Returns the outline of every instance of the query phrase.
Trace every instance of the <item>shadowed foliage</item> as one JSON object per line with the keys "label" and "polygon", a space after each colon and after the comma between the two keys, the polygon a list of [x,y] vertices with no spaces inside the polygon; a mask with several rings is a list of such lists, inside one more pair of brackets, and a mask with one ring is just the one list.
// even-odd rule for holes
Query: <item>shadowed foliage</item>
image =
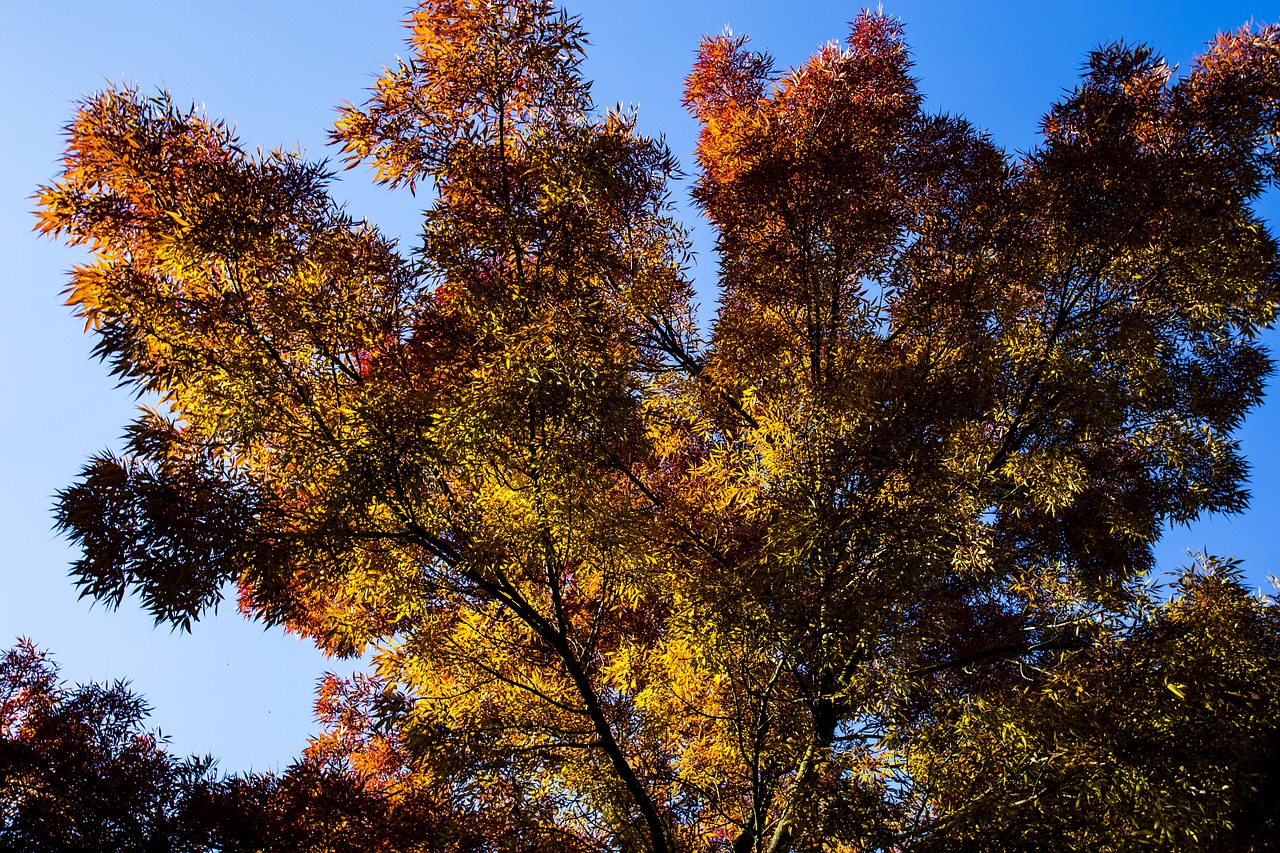
{"label": "shadowed foliage", "polygon": [[322,702],[319,715],[327,727],[305,758],[279,773],[219,775],[212,758],[177,758],[158,733],[145,729],[149,706],[123,683],[67,685],[48,655],[23,639],[0,657],[0,850],[29,853],[88,853],[92,851],[199,853],[483,853],[490,851],[537,849],[544,832],[501,819],[506,812],[487,813],[496,799],[445,800],[440,790],[398,777],[395,758],[386,749],[377,768],[325,750],[339,725],[335,710]]}

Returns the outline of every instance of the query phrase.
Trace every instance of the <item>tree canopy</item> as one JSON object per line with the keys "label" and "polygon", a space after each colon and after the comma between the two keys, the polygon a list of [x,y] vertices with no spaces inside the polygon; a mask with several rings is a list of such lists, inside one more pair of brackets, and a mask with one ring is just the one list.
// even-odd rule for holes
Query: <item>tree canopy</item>
{"label": "tree canopy", "polygon": [[1079,85],[1046,113],[1039,147],[1013,156],[959,117],[925,113],[899,23],[879,12],[859,14],[846,37],[789,71],[729,32],[703,40],[684,97],[701,126],[692,199],[715,229],[719,305],[709,329],[695,322],[688,236],[672,200],[677,161],[627,113],[596,108],[580,68],[586,41],[578,21],[543,0],[422,0],[409,17],[409,56],[381,74],[364,105],[345,105],[332,135],[348,165],[371,163],[379,181],[426,198],[420,244],[407,252],[330,200],[328,167],[288,151],[245,151],[226,124],[126,86],[84,100],[68,128],[63,172],[38,194],[41,231],[93,251],[66,291],[119,380],[155,400],[127,430],[123,452],[99,454],[58,498],[57,523],[83,550],[72,571],[84,595],[113,604],[135,593],[159,620],[187,627],[234,585],[244,612],[306,635],[333,655],[371,654],[374,680],[325,688],[343,724],[326,742],[368,781],[419,788],[486,819],[488,844],[547,850],[694,851],[1259,848],[1274,827],[1260,805],[1275,794],[1278,623],[1272,602],[1247,595],[1232,564],[1205,558],[1165,601],[1142,586],[1164,526],[1245,506],[1247,469],[1233,433],[1260,399],[1272,365],[1258,335],[1274,322],[1280,286],[1280,247],[1253,208],[1280,166],[1280,26],[1247,27],[1219,38],[1181,75],[1144,46],[1107,45],[1090,56]]}

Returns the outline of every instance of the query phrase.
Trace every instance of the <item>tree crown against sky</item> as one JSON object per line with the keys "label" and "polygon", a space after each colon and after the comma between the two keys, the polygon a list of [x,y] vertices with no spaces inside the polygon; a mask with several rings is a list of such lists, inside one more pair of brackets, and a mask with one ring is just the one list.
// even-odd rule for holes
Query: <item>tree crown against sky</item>
{"label": "tree crown against sky", "polygon": [[[1163,524],[1242,507],[1245,469],[1232,433],[1259,398],[1271,365],[1256,336],[1275,319],[1277,245],[1251,207],[1275,177],[1280,31],[1269,26],[1222,36],[1180,79],[1149,50],[1113,44],[1092,55],[1079,87],[1045,116],[1043,145],[1013,159],[960,118],[924,114],[898,24],[880,14],[859,15],[848,36],[787,73],[731,33],[704,40],[685,98],[701,125],[695,199],[716,230],[721,299],[707,335],[693,323],[685,236],[668,196],[675,160],[627,114],[596,110],[579,71],[585,37],[576,21],[543,2],[423,2],[409,18],[411,55],[379,79],[366,105],[346,107],[334,135],[350,162],[371,161],[381,180],[428,196],[420,249],[410,256],[328,200],[326,168],[287,152],[243,152],[226,125],[125,87],[87,99],[70,125],[64,173],[40,194],[42,229],[94,250],[68,292],[119,377],[163,400],[129,427],[125,453],[99,455],[59,498],[59,523],[84,549],[73,571],[86,594],[110,603],[135,590],[159,620],[188,625],[235,580],[244,610],[310,636],[335,655],[372,648],[384,690],[369,716],[413,761],[395,773],[546,831],[545,842],[633,850],[949,847],[1022,823],[1031,845],[1148,832],[1174,842],[1230,830],[1259,785],[1196,802],[1203,780],[1188,773],[1148,827],[1131,812],[1030,820],[1064,791],[1114,804],[1151,779],[1160,761],[1110,756],[1133,774],[1037,776],[1026,769],[1090,745],[1033,733],[1024,764],[948,775],[947,756],[989,760],[982,721],[1027,704],[1033,720],[1071,719],[1062,689],[1115,691],[1155,676],[1163,660],[1124,670],[1125,644],[1153,629],[1138,587]],[[1240,601],[1232,572],[1218,567],[1187,578],[1260,626],[1230,655],[1240,673],[1209,706],[1248,721],[1275,713],[1268,673],[1253,661],[1275,631],[1268,606]],[[1224,759],[1208,749],[1206,779]]]}
{"label": "tree crown against sky", "polygon": [[[27,640],[0,655],[0,851],[40,851],[44,853],[147,853],[313,853],[459,853],[484,849],[483,823],[473,815],[459,815],[438,789],[401,787],[392,795],[358,775],[348,758],[333,751],[350,716],[341,703],[321,702],[316,709],[326,729],[302,758],[280,773],[219,775],[212,757],[176,757],[161,733],[144,728],[150,709],[125,683],[67,685],[50,657]],[[345,696],[358,695],[359,685],[346,685]]]}

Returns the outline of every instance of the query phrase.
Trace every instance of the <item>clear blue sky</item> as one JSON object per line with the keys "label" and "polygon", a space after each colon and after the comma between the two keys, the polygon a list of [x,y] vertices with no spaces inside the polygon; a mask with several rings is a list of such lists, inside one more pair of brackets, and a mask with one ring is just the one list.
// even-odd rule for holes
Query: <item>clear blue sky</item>
{"label": "clear blue sky", "polygon": [[[378,70],[401,50],[402,0],[264,0],[260,2],[55,0],[9,4],[0,46],[7,95],[0,147],[0,254],[6,268],[0,314],[0,485],[0,648],[26,634],[53,652],[73,680],[128,678],[154,705],[153,723],[171,735],[177,751],[215,754],[227,770],[278,768],[299,752],[312,728],[311,690],[321,672],[351,665],[327,660],[294,638],[247,623],[230,606],[186,635],[172,634],[129,605],[113,613],[77,600],[66,574],[71,551],[51,533],[51,494],[71,481],[88,455],[115,443],[134,406],[89,356],[91,341],[59,303],[66,270],[79,256],[31,234],[30,193],[56,172],[61,130],[76,100],[109,81],[168,87],[179,102],[193,102],[234,123],[248,146],[299,145],[318,158],[328,155],[323,142],[339,101],[358,101]],[[1260,2],[1165,0],[1039,3],[888,0],[883,8],[904,21],[929,109],[965,115],[1011,151],[1034,145],[1040,115],[1074,81],[1086,52],[1101,42],[1119,39],[1150,42],[1172,62],[1185,64],[1216,31],[1280,15]],[[580,0],[567,8],[582,17],[593,40],[587,66],[599,104],[635,104],[645,131],[666,133],[673,150],[688,165],[696,128],[679,107],[680,87],[700,35],[730,25],[788,65],[799,64],[819,43],[842,37],[857,3],[696,0]],[[1272,402],[1251,417],[1242,436],[1254,467],[1252,508],[1234,520],[1214,519],[1168,533],[1159,550],[1162,567],[1176,566],[1191,548],[1244,557],[1251,578],[1261,585],[1280,562],[1273,528],[1280,519],[1280,454],[1268,446],[1268,436],[1280,435],[1280,403]],[[363,171],[352,171],[335,188],[353,211],[410,240],[416,232],[417,202],[370,186]],[[697,274],[708,305],[714,297],[706,228],[698,230],[703,259]],[[1273,195],[1264,206],[1272,222],[1280,227],[1280,206]]]}

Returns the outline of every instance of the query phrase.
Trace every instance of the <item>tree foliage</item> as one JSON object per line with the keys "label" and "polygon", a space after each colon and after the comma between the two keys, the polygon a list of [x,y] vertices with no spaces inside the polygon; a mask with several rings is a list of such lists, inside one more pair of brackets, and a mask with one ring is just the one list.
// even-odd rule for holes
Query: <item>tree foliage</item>
{"label": "tree foliage", "polygon": [[[423,0],[409,18],[409,56],[380,76],[365,105],[346,105],[332,135],[347,161],[428,197],[420,245],[408,254],[328,198],[326,168],[294,152],[245,152],[225,124],[124,87],[85,100],[69,127],[63,173],[39,194],[41,230],[93,251],[67,291],[121,381],[160,399],[129,428],[122,453],[97,456],[59,497],[57,522],[84,550],[72,571],[84,594],[113,603],[133,590],[159,619],[186,626],[235,582],[243,610],[309,636],[333,655],[374,652],[376,682],[335,745],[375,765],[392,737],[405,779],[528,828],[526,847],[632,850],[985,849],[993,837],[1039,849],[1130,849],[1249,837],[1275,732],[1274,610],[1242,593],[1228,566],[1189,574],[1177,599],[1161,606],[1139,587],[1164,526],[1244,507],[1246,467],[1233,435],[1272,368],[1258,335],[1275,320],[1280,268],[1276,242],[1252,206],[1276,178],[1280,107],[1280,27],[1223,34],[1180,76],[1148,48],[1109,44],[1091,55],[1079,85],[1045,115],[1041,145],[1014,157],[960,118],[925,113],[899,24],[877,12],[859,15],[847,36],[789,72],[731,33],[703,40],[684,98],[701,127],[693,198],[717,232],[719,310],[705,334],[694,321],[688,237],[672,206],[676,160],[628,114],[596,109],[579,70],[586,39],[577,21],[542,0]],[[1186,758],[1173,740],[1226,720],[1228,732]]]}
{"label": "tree foliage", "polygon": [[502,827],[423,788],[396,784],[387,761],[376,779],[319,747],[339,723],[323,706],[319,709],[328,726],[312,753],[279,774],[218,775],[213,758],[175,757],[161,734],[145,729],[149,706],[123,683],[67,685],[48,655],[24,639],[0,657],[0,851],[55,853],[161,853],[465,853],[508,849]]}

